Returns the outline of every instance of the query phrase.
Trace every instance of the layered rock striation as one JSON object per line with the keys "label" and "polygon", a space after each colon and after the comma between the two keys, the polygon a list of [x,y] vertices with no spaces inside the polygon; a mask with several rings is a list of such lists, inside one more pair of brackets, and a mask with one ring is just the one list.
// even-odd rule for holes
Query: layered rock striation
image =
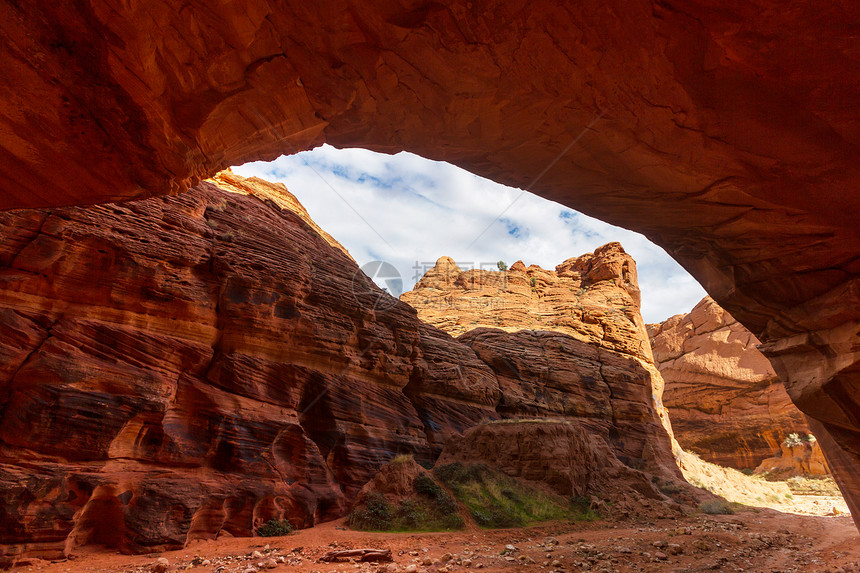
{"label": "layered rock striation", "polygon": [[[462,270],[448,257],[443,257],[401,298],[416,308],[421,319],[450,333],[474,350],[495,372],[504,390],[499,409],[510,417],[544,413],[592,421],[610,418],[620,424],[633,423],[631,427],[613,436],[619,445],[626,439],[631,444],[646,443],[637,422],[648,418],[653,406],[670,436],[672,427],[662,405],[663,381],[655,366],[640,309],[641,301],[635,262],[618,242],[606,244],[593,252],[566,260],[551,271],[517,261],[506,271]],[[643,388],[629,385],[634,380],[644,380],[650,389],[646,396]]]}
{"label": "layered rock striation", "polygon": [[799,436],[795,434],[780,443],[780,449],[777,455],[766,459],[755,469],[755,474],[765,474],[773,478],[782,478],[800,475],[805,476],[824,476],[829,475],[829,469],[825,458],[817,440],[811,435]]}
{"label": "layered rock striation", "polygon": [[477,4],[463,0],[442,4],[332,2],[299,4],[278,0],[179,6],[172,0],[120,3],[95,0],[84,3],[12,2],[0,6],[0,76],[6,79],[0,91],[0,208],[42,207],[123,200],[184,191],[229,165],[296,152],[325,142],[391,152],[405,150],[452,162],[495,181],[518,186],[623,227],[643,232],[681,262],[722,306],[758,336],[795,403],[805,413],[855,514],[860,512],[860,408],[856,391],[860,378],[860,237],[857,233],[860,93],[856,88],[855,32],[860,16],[852,3],[767,2],[691,3],[614,0],[578,7],[552,2]]}
{"label": "layered rock striation", "polygon": [[[446,440],[481,422],[515,411],[542,414],[566,409],[565,386],[548,394],[541,387],[554,385],[523,366],[519,382],[502,378],[472,347],[419,320],[413,307],[386,297],[331,238],[319,233],[283,187],[226,173],[180,196],[93,207],[0,213],[0,500],[0,563],[22,556],[54,558],[73,553],[80,545],[101,545],[127,552],[146,552],[179,547],[194,539],[250,534],[266,519],[288,519],[298,528],[343,515],[352,499],[383,463],[399,453],[412,453],[418,461],[433,463]],[[652,474],[674,479],[669,442],[652,403],[650,377],[633,359],[608,371],[593,347],[562,340],[554,345],[562,360],[582,354],[576,367],[586,374],[582,394],[570,400],[605,438],[612,456]],[[585,396],[595,387],[594,406]]]}
{"label": "layered rock striation", "polygon": [[301,217],[279,205],[295,201],[280,187],[227,174],[183,196],[83,209],[11,212],[0,215],[0,348],[3,370],[0,380],[0,524],[0,555],[60,556],[83,544],[99,544],[134,552],[181,546],[188,540],[228,534],[249,536],[262,520],[286,517],[298,528],[342,515],[349,501],[382,463],[399,452],[411,452],[421,459],[434,459],[442,445],[428,438],[417,398],[451,413],[434,418],[436,441],[494,414],[499,391],[494,373],[467,348],[419,321],[405,303],[382,310],[373,307],[382,294],[341,249],[333,246]]}
{"label": "layered rock striation", "polygon": [[739,469],[754,469],[765,459],[777,454],[783,441],[792,433],[806,435],[810,431],[803,415],[793,404],[767,358],[757,348],[759,340],[710,297],[706,297],[687,314],[674,316],[660,324],[648,326],[654,358],[666,384],[663,402],[669,412],[676,438],[682,447],[695,452],[708,462]]}
{"label": "layered rock striation", "polygon": [[641,299],[635,262],[616,241],[597,248],[595,252],[568,259],[550,271],[535,265],[526,266],[519,260],[503,272],[478,269],[461,270],[450,257],[442,257],[416,284],[413,290],[401,295],[401,299],[417,309],[421,319],[456,336],[481,326],[514,332],[526,329],[562,332],[578,340],[640,358],[648,362],[653,362],[646,330],[640,311]]}

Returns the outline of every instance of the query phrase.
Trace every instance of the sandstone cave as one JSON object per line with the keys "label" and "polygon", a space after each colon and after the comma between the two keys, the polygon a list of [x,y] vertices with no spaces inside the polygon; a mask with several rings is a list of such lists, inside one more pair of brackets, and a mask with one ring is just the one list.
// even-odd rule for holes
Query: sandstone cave
{"label": "sandstone cave", "polygon": [[[662,407],[650,400],[656,366],[627,345],[634,333],[649,337],[640,316],[621,318],[621,329],[604,314],[588,314],[602,341],[591,346],[564,334],[462,333],[456,338],[419,320],[420,311],[401,303],[379,311],[371,283],[355,299],[342,296],[354,261],[281,190],[222,172],[227,167],[329,144],[393,153],[404,149],[537,194],[649,237],[693,274],[717,304],[762,343],[760,348],[818,443],[855,519],[860,509],[860,405],[857,398],[860,325],[858,203],[857,9],[852,5],[683,3],[645,0],[569,4],[550,2],[355,3],[228,2],[216,5],[78,0],[49,6],[29,1],[4,4],[0,130],[3,386],[0,560],[6,565],[22,556],[58,558],[74,548],[71,531],[129,553],[160,551],[223,532],[244,536],[258,520],[288,516],[304,527],[340,514],[371,479],[379,452],[411,451],[419,461],[443,455],[446,437],[466,432],[458,455],[503,459],[469,426],[503,411],[539,416],[550,408],[591,421],[580,428],[542,429],[564,437],[565,451],[527,450],[537,456],[593,457],[595,483],[625,483],[648,499],[657,484],[683,484]],[[578,280],[635,303],[637,289],[622,247],[607,248],[563,262],[539,284],[536,270],[514,269],[543,289]],[[298,417],[310,383],[327,386],[309,434]],[[564,389],[537,368],[542,359],[574,373],[581,386]],[[559,491],[575,490],[576,475],[540,476]],[[502,424],[498,432],[524,445],[531,439]],[[534,357],[518,361],[514,349],[541,349]],[[433,281],[454,271],[442,263]]]}

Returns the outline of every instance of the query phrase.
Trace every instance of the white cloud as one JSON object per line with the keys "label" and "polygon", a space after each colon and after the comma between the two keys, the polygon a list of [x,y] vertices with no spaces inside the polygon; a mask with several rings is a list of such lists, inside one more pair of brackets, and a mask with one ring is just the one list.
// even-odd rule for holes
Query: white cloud
{"label": "white cloud", "polygon": [[551,269],[568,258],[580,255],[611,241],[620,241],[637,262],[645,322],[659,322],[674,314],[687,312],[706,294],[699,284],[660,248],[638,233],[615,227],[529,193],[489,181],[447,163],[431,161],[406,152],[391,156],[360,149],[338,150],[327,145],[300,154],[281,157],[271,162],[256,162],[233,168],[238,174],[282,182],[297,196],[317,223],[343,244],[360,265],[373,260],[385,260],[396,266],[403,278],[405,291],[411,289],[416,279],[443,254],[461,263],[495,267],[495,261],[504,260],[510,265],[517,260]]}

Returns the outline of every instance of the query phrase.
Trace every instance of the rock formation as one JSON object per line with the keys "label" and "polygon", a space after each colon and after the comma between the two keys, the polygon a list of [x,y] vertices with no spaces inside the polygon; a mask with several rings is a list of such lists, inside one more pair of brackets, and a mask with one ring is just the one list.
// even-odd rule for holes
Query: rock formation
{"label": "rock formation", "polygon": [[507,420],[482,424],[466,431],[464,437],[448,442],[437,463],[437,468],[456,462],[466,466],[481,464],[503,472],[509,476],[537,483],[564,498],[590,499],[591,509],[599,509],[602,516],[624,519],[634,516],[645,519],[678,517],[683,505],[696,505],[700,502],[715,499],[709,492],[692,487],[678,476],[666,479],[648,475],[619,461],[604,437],[580,422],[540,420]]}
{"label": "rock formation", "polygon": [[616,481],[614,490],[624,488],[633,489],[655,499],[661,499],[660,494],[645,475],[632,469],[618,461],[602,439],[575,423],[546,420],[527,420],[523,421],[506,421],[480,425],[467,431],[462,439],[452,440],[445,448],[437,463],[442,465],[454,462],[470,463],[482,463],[501,470],[510,476],[546,484],[558,495],[583,497],[587,494],[600,493],[609,498],[608,483]]}
{"label": "rock formation", "polygon": [[275,0],[178,6],[173,0],[119,3],[102,0],[45,3],[29,0],[0,6],[0,78],[0,208],[37,207],[113,201],[182,191],[229,165],[301,151],[326,141],[336,146],[360,146],[388,152],[404,150],[455,163],[487,178],[521,187],[610,222],[642,232],[680,261],[722,306],[757,335],[794,401],[805,414],[855,515],[860,514],[860,406],[856,391],[860,369],[860,236],[857,232],[860,172],[860,93],[856,88],[855,33],[860,17],[853,3],[766,2],[692,3],[615,0],[574,6],[551,2],[477,4],[463,0],[446,3],[298,3]]}
{"label": "rock formation", "polygon": [[695,452],[708,462],[739,469],[754,469],[765,459],[773,456],[780,451],[780,445],[790,433],[808,434],[809,430],[803,416],[792,403],[770,363],[756,348],[759,343],[755,336],[710,298],[706,297],[688,314],[674,316],[660,324],[648,326],[655,360],[666,384],[663,399],[664,406],[668,409],[676,439],[684,449]]}
{"label": "rock formation", "polygon": [[[651,400],[670,436],[673,430],[661,402],[663,380],[655,366],[640,309],[640,293],[635,262],[617,241],[600,247],[595,252],[568,259],[551,271],[517,261],[506,271],[462,270],[448,257],[443,257],[401,298],[416,308],[421,319],[450,333],[469,346],[496,372],[504,394],[498,409],[510,416],[535,414],[547,410],[554,415],[601,419],[610,408],[611,398],[631,399],[628,411],[615,410],[616,419],[646,420]],[[634,379],[647,377],[652,397],[643,399],[640,388],[630,388],[628,384],[632,372]],[[637,433],[636,428],[615,438],[620,441]]]}
{"label": "rock formation", "polygon": [[300,217],[278,205],[294,201],[283,188],[224,174],[216,184],[245,194],[226,192],[210,182],[180,197],[81,209],[4,213],[0,238],[0,350],[4,356],[0,398],[0,469],[3,553],[55,556],[84,544],[101,544],[127,551],[151,551],[225,533],[249,536],[255,523],[283,516],[299,527],[343,514],[349,498],[372,476],[377,465],[402,450],[432,460],[442,447],[428,443],[420,412],[410,399],[444,383],[445,388],[425,400],[460,416],[439,416],[434,430],[439,439],[494,414],[499,391],[495,376],[469,349],[419,322],[406,304],[375,311],[373,301],[382,295],[341,250],[333,247]]}
{"label": "rock formation", "polygon": [[482,326],[513,332],[525,329],[558,331],[582,341],[643,359],[649,362],[653,361],[646,331],[640,312],[641,299],[635,262],[624,250],[619,242],[606,244],[591,253],[565,260],[552,271],[518,261],[505,271],[461,270],[450,257],[442,257],[416,284],[413,290],[402,294],[401,299],[417,309],[421,319],[456,336]]}
{"label": "rock formation", "polygon": [[806,476],[823,476],[829,474],[829,469],[821,449],[816,439],[810,435],[799,436],[794,434],[781,442],[779,451],[777,455],[766,459],[755,469],[755,474],[765,474],[777,478],[781,478],[799,475]]}
{"label": "rock formation", "polygon": [[573,339],[555,342],[550,352],[581,372],[583,389],[596,388],[593,405],[581,395],[567,401],[554,390],[540,398],[555,382],[523,368],[519,382],[504,380],[470,347],[418,319],[415,309],[404,303],[377,305],[383,294],[332,239],[317,232],[284,187],[226,173],[183,195],[95,207],[0,213],[0,453],[0,564],[22,555],[55,558],[90,543],[137,553],[179,547],[191,539],[251,534],[255,526],[271,518],[288,519],[299,528],[344,514],[350,501],[383,463],[402,451],[432,463],[447,439],[480,422],[515,412],[544,414],[571,406],[604,437],[613,456],[663,479],[677,479],[668,438],[651,403],[651,376],[633,358],[604,360],[593,347]]}

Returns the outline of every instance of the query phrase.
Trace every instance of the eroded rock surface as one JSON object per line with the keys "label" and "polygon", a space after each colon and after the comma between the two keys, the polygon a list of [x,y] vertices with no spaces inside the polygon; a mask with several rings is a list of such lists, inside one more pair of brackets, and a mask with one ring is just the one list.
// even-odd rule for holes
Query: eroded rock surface
{"label": "eroded rock surface", "polygon": [[809,430],[803,415],[793,404],[767,358],[758,351],[759,340],[710,297],[706,297],[687,314],[674,316],[660,324],[648,326],[654,357],[666,385],[662,401],[669,412],[676,438],[683,448],[693,451],[709,462],[738,469],[755,469],[763,460],[779,453],[782,442],[792,433],[807,435]]}
{"label": "eroded rock surface", "polygon": [[3,519],[0,534],[3,554],[55,557],[84,544],[100,544],[133,552],[180,546],[188,540],[225,534],[250,535],[254,526],[270,518],[285,518],[300,527],[344,514],[347,503],[383,462],[403,450],[422,459],[434,459],[442,447],[426,435],[420,407],[410,397],[422,398],[424,388],[445,387],[426,400],[449,413],[435,417],[434,436],[438,440],[494,414],[499,392],[494,373],[469,349],[416,319],[414,310],[402,303],[375,310],[380,293],[341,249],[332,246],[301,217],[279,205],[295,200],[281,187],[227,174],[179,197],[97,207],[3,213],[0,248],[0,351],[4,357],[0,397],[0,477]]}
{"label": "eroded rock surface", "polygon": [[401,299],[417,309],[421,319],[456,336],[482,326],[513,332],[525,329],[562,332],[579,340],[630,355],[651,362],[652,356],[640,310],[641,298],[635,261],[624,250],[620,243],[614,242],[598,248],[595,252],[568,259],[550,271],[535,265],[526,266],[519,260],[504,272],[478,269],[461,270],[450,257],[442,257],[416,284],[413,290],[402,294]]}
{"label": "eroded rock surface", "polygon": [[[586,254],[566,260],[553,271],[518,261],[505,271],[462,270],[448,257],[442,257],[416,284],[414,289],[400,296],[418,310],[419,318],[448,332],[475,350],[476,354],[496,372],[503,393],[498,410],[511,417],[544,413],[557,416],[582,417],[598,421],[611,411],[615,423],[648,419],[653,407],[671,437],[671,424],[662,405],[663,380],[654,364],[646,330],[640,311],[640,294],[635,261],[615,241]],[[647,441],[640,427],[621,432],[614,440],[620,444],[626,438],[636,451]],[[638,381],[645,381],[650,388],[650,398],[646,396]]]}
{"label": "eroded rock surface", "polygon": [[808,476],[825,476],[829,474],[829,469],[825,458],[818,442],[812,435],[799,436],[795,435],[780,443],[780,451],[774,456],[766,459],[756,468],[755,473],[760,474],[764,473],[774,477],[783,477],[799,475]]}
{"label": "eroded rock surface", "polygon": [[[192,539],[249,534],[263,521],[283,517],[299,528],[343,515],[352,499],[383,463],[399,453],[412,453],[418,461],[433,463],[447,440],[480,422],[516,412],[546,414],[564,410],[569,402],[603,434],[630,435],[608,442],[615,455],[653,475],[674,479],[669,442],[651,402],[651,379],[636,360],[604,362],[591,346],[571,338],[556,344],[588,380],[582,390],[598,388],[597,406],[589,406],[584,393],[574,398],[535,395],[543,374],[523,368],[519,386],[505,380],[468,345],[419,320],[414,309],[380,291],[330,237],[319,234],[283,187],[226,173],[180,196],[94,207],[7,212],[0,215],[0,563],[21,556],[56,558],[90,543],[135,553],[180,547]],[[614,383],[615,399],[603,388]]]}
{"label": "eroded rock surface", "polygon": [[184,190],[229,165],[306,149],[323,142],[388,151],[406,150],[455,163],[499,182],[516,185],[613,223],[645,233],[691,271],[718,302],[760,338],[795,403],[807,414],[855,514],[860,511],[860,423],[856,389],[860,370],[860,237],[857,232],[860,171],[860,95],[855,82],[857,10],[853,3],[755,2],[720,4],[614,0],[580,6],[547,2],[478,4],[462,0],[445,4],[360,3],[350,0],[300,4],[278,0],[179,6],[171,0],[120,3],[97,0],[80,3],[13,2],[2,5],[0,151],[0,208],[53,206],[128,199]]}
{"label": "eroded rock surface", "polygon": [[682,479],[679,473],[654,476],[650,471],[640,471],[619,460],[605,433],[598,432],[581,421],[537,420],[507,420],[482,424],[465,431],[464,437],[448,442],[437,463],[437,468],[456,462],[467,467],[478,463],[501,471],[510,476],[535,482],[566,498],[590,499],[592,508],[600,511],[601,516],[624,519],[635,515],[640,518],[647,515],[651,517],[676,518],[681,515],[681,505],[696,505],[698,501],[713,499],[711,493],[694,488]]}

